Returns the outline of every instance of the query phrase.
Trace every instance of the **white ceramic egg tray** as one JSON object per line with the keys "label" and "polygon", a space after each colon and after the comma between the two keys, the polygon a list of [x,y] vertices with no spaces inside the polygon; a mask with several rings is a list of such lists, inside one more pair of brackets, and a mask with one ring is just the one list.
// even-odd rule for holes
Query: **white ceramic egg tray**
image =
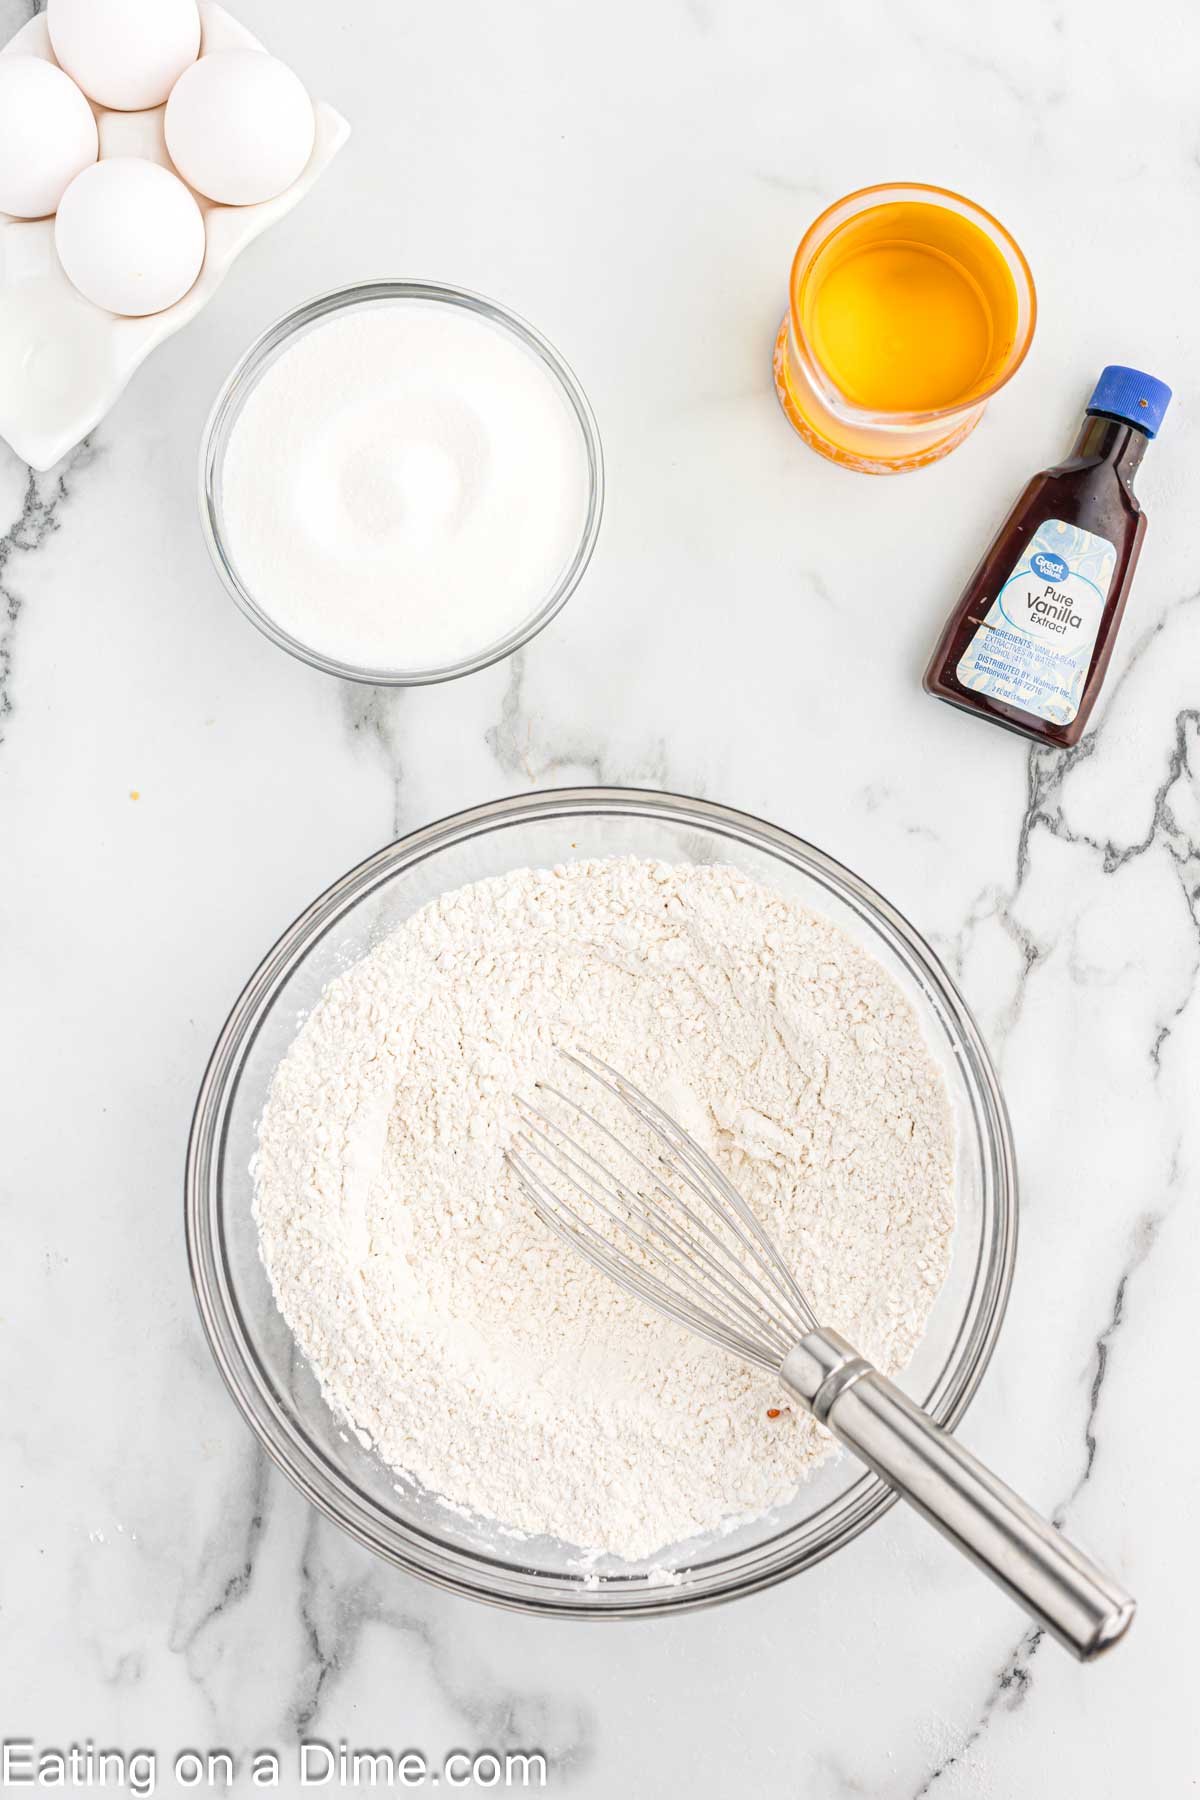
{"label": "white ceramic egg tray", "polygon": [[[198,280],[183,298],[163,312],[142,317],[116,317],[79,295],[62,270],[55,251],[53,218],[26,221],[0,213],[0,434],[34,469],[47,470],[91,431],[112,407],[141,363],[163,341],[187,324],[207,303],[242,250],[303,198],[350,135],[348,123],[328,104],[316,102],[314,148],[305,170],[289,188],[268,202],[241,207],[221,206],[195,194],[206,224],[206,257]],[[164,107],[124,114],[95,106],[101,156],[137,155],[172,168],[163,136]],[[264,48],[249,32],[212,0],[201,0],[201,54],[225,48]],[[55,62],[44,15],[37,15],[0,50],[33,54]]]}

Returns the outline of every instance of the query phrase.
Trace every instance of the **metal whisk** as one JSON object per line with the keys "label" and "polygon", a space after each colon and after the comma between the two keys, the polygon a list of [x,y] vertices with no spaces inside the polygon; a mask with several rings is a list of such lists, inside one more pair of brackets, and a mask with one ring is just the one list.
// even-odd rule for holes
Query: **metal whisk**
{"label": "metal whisk", "polygon": [[[1119,1641],[1134,1616],[1135,1602],[1125,1591],[991,1473],[834,1331],[820,1325],[793,1274],[743,1198],[700,1146],[663,1110],[607,1064],[583,1052],[567,1058],[574,1068],[626,1108],[649,1136],[646,1154],[634,1149],[587,1106],[553,1086],[541,1084],[538,1105],[528,1103],[507,1159],[546,1226],[628,1292],[739,1359],[778,1374],[783,1386],[896,1492],[918,1510],[1080,1660],[1090,1660]],[[600,1152],[578,1142],[581,1130]]]}

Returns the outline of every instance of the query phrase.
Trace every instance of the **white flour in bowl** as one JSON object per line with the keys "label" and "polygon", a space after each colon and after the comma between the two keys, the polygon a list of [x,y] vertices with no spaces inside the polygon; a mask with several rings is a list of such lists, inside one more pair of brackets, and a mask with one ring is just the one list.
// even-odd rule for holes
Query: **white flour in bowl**
{"label": "white flour in bowl", "polygon": [[909,1360],[948,1267],[953,1219],[953,1131],[946,1090],[909,1005],[881,966],[834,927],[726,866],[676,866],[622,858],[522,871],[460,889],[421,910],[326,990],[277,1071],[262,1121],[254,1177],[261,1250],[280,1307],[332,1406],[386,1462],[458,1505],[515,1529],[634,1559],[787,1499],[833,1445],[768,1376],[741,1365],[627,1298],[541,1226],[502,1160],[522,1097],[542,1078],[562,1079],[561,1047],[582,1043],[628,1075],[698,1137],[755,1208],[795,1267],[817,1315],[892,1374]]}

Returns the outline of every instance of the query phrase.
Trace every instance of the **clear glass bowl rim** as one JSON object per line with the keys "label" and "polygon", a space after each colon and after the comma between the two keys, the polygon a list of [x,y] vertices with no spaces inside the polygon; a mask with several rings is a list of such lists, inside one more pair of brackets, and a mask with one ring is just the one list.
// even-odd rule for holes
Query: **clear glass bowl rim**
{"label": "clear glass bowl rim", "polygon": [[987,1124],[982,1209],[991,1226],[988,1259],[978,1261],[971,1289],[975,1318],[964,1344],[962,1327],[927,1401],[931,1415],[946,1429],[954,1429],[977,1389],[997,1342],[1011,1287],[1017,1240],[1018,1198],[1015,1154],[1007,1111],[994,1069],[972,1015],[938,958],[902,914],[853,872],[791,833],[743,812],[706,800],[633,788],[571,788],[503,798],[445,817],[381,849],[331,884],[281,936],[245,986],[222,1029],[200,1086],[188,1146],[185,1179],[185,1230],[192,1285],[203,1328],[222,1377],[241,1413],[273,1461],[311,1503],[365,1547],[406,1571],[462,1595],[527,1613],[582,1619],[646,1617],[691,1610],[769,1587],[831,1555],[885,1513],[897,1498],[885,1484],[865,1471],[834,1506],[832,1520],[810,1543],[814,1525],[788,1528],[766,1543],[710,1566],[707,1578],[673,1587],[608,1581],[590,1589],[460,1548],[389,1516],[302,1435],[282,1409],[242,1321],[225,1254],[221,1178],[224,1136],[241,1064],[289,974],[323,935],[374,889],[438,851],[476,835],[535,820],[599,815],[648,817],[717,833],[782,857],[829,889],[878,930],[921,982],[939,992],[958,1032],[961,1063]]}
{"label": "clear glass bowl rim", "polygon": [[[832,412],[849,421],[864,421],[894,427],[935,423],[982,409],[1017,374],[1032,344],[1037,322],[1037,292],[1028,261],[1012,233],[988,210],[957,191],[922,182],[885,182],[854,190],[831,203],[811,223],[796,249],[789,274],[788,315],[790,343],[812,385]],[[859,407],[839,390],[809,344],[800,317],[799,297],[806,267],[828,236],[849,218],[874,206],[911,196],[930,204],[946,204],[981,223],[1007,246],[1027,291],[1028,316],[1021,338],[1005,371],[987,388],[949,406],[927,410],[880,413]],[[835,222],[834,215],[845,214]]]}
{"label": "clear glass bowl rim", "polygon": [[[339,678],[377,686],[407,687],[440,683],[482,670],[514,653],[544,629],[563,608],[584,575],[595,547],[603,515],[605,486],[603,450],[596,418],[579,380],[555,347],[521,316],[490,298],[452,284],[416,279],[395,279],[357,283],[324,292],[296,307],[268,326],[240,357],[220,389],[202,433],[199,462],[199,513],[208,552],[224,587],[244,615],[274,644],[315,668]],[[358,667],[326,656],[290,635],[261,608],[241,579],[224,537],[218,483],[227,441],[242,404],[267,360],[314,321],[340,311],[398,299],[416,299],[461,307],[479,314],[513,333],[546,364],[559,383],[579,423],[587,455],[589,488],[587,511],[580,543],[553,591],[520,626],[475,655],[447,665],[403,670]]]}

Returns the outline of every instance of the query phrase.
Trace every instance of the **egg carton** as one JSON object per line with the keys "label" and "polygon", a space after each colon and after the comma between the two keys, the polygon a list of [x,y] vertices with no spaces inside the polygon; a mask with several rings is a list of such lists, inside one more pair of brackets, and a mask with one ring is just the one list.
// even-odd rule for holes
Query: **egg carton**
{"label": "egg carton", "polygon": [[[267,202],[240,207],[219,205],[195,193],[204,218],[207,251],[201,272],[188,294],[164,311],[141,317],[121,317],[103,310],[77,292],[61,268],[54,245],[54,219],[18,220],[0,212],[0,434],[20,457],[40,471],[50,468],[104,418],[144,359],[162,342],[186,325],[207,303],[242,250],[304,197],[348,138],[350,126],[330,105],[316,102],[314,148],[304,171],[285,191]],[[138,155],[173,169],[164,138],[164,107],[126,114],[96,106],[100,157]],[[255,37],[213,0],[200,0],[202,34],[200,54],[231,48],[264,49]],[[44,14],[33,17],[0,51],[33,54],[55,63]]]}

